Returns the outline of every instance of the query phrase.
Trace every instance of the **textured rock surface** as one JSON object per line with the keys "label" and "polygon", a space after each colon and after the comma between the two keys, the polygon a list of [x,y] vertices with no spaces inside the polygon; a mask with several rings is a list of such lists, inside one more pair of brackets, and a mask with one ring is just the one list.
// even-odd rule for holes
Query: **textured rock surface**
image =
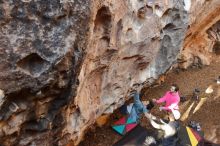
{"label": "textured rock surface", "polygon": [[[126,1],[113,1],[97,1],[96,3],[92,3],[91,11],[96,13],[91,15],[92,23],[90,27],[90,35],[85,57],[79,76],[79,85],[77,91],[77,96],[75,97],[74,104],[78,107],[79,113],[67,113],[68,121],[70,122],[66,128],[66,131],[74,136],[74,132],[84,129],[95,121],[95,119],[104,113],[106,114],[110,113],[125,102],[125,97],[129,93],[129,89],[139,86],[147,86],[152,84],[158,77],[161,74],[168,70],[175,61],[181,47],[187,25],[187,13],[183,9],[183,5],[175,1],[145,1],[133,0],[125,2]],[[79,123],[78,125],[74,123]]]}
{"label": "textured rock surface", "polygon": [[[175,63],[183,43],[188,24],[188,18],[190,18],[190,27],[188,31],[196,37],[201,28],[208,28],[203,32],[217,31],[218,24],[214,25],[217,21],[209,24],[201,24],[200,20],[208,20],[202,10],[198,16],[195,12],[197,3],[201,3],[200,8],[210,12],[210,17],[217,13],[218,4],[217,0],[204,1],[205,5],[199,1],[192,3],[191,14],[187,13],[190,7],[191,0],[129,0],[125,1],[107,0],[59,0],[43,0],[39,1],[29,0],[0,1],[0,72],[0,88],[2,92],[0,115],[0,142],[4,145],[63,145],[72,140],[75,145],[81,140],[86,129],[101,115],[111,113],[115,109],[123,104],[127,97],[131,88],[150,86]],[[191,59],[187,58],[190,51],[187,47],[191,40],[189,36],[185,38],[183,50],[178,60],[185,62],[179,66],[188,67]],[[195,52],[192,56],[199,55]],[[219,52],[216,48],[214,52]]]}
{"label": "textured rock surface", "polygon": [[0,0],[0,46],[0,88],[6,96],[4,98],[4,105],[1,100],[0,121],[0,143],[6,145],[52,145],[58,141],[56,135],[64,124],[61,113],[63,105],[67,105],[74,95],[75,89],[77,82],[77,73],[79,72],[83,51],[86,47],[88,28],[87,21],[90,15],[89,6],[89,0],[81,2],[80,0],[69,3],[62,3],[57,0],[43,0],[39,1],[29,0]]}
{"label": "textured rock surface", "polygon": [[187,32],[183,47],[181,54],[179,58],[180,67],[186,68],[190,66],[194,66],[209,65],[213,59],[218,58],[219,58],[220,53],[220,47],[219,43],[220,39],[220,14],[219,16],[220,8],[220,1],[218,0],[202,0],[200,1],[192,1],[192,7],[191,5],[190,15],[189,28]]}

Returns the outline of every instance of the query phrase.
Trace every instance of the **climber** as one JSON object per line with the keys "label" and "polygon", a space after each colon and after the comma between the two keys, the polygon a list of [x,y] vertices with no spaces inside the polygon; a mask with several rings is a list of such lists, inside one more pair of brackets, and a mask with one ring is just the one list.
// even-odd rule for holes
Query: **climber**
{"label": "climber", "polygon": [[131,92],[131,96],[133,96],[133,98],[134,102],[126,106],[126,114],[129,114],[129,117],[133,119],[131,120],[137,121],[135,122],[139,122],[141,114],[144,113],[148,112],[154,107],[154,103],[151,101],[141,101],[140,98],[140,94],[136,91],[132,93]]}
{"label": "climber", "polygon": [[164,132],[164,134],[162,140],[162,146],[176,146],[177,140],[178,140],[177,135],[177,134],[180,124],[178,120],[180,117],[180,113],[176,114],[178,113],[172,112],[173,113],[169,113],[169,120],[170,121],[166,122],[161,119],[159,119],[159,120],[161,124],[158,124],[158,122],[154,122],[158,119],[152,115],[148,113],[145,113],[145,115],[150,122],[153,127],[157,129],[163,130]]}
{"label": "climber", "polygon": [[163,110],[167,111],[168,112],[172,112],[170,111],[177,110],[177,112],[179,108],[178,105],[180,101],[180,97],[178,91],[179,91],[179,87],[175,84],[172,84],[169,92],[168,90],[165,95],[158,100],[154,99],[153,98],[153,102],[158,104],[160,103],[164,103],[164,102],[166,103],[165,106],[159,107],[160,111]]}

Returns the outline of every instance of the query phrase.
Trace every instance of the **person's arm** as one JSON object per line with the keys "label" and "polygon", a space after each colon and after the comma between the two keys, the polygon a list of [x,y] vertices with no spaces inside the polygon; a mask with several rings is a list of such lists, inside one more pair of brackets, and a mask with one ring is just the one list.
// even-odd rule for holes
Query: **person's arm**
{"label": "person's arm", "polygon": [[157,123],[153,120],[151,118],[150,122],[153,127],[157,129],[162,129],[162,125]]}
{"label": "person's arm", "polygon": [[162,129],[163,130],[164,129],[164,125],[163,124],[159,124],[154,121],[153,118],[156,119],[155,117],[148,113],[145,113],[145,115],[150,122],[153,127],[157,129]]}
{"label": "person's arm", "polygon": [[164,96],[157,100],[156,101],[157,105],[159,103],[162,103],[166,101],[167,96],[168,92],[164,95]]}

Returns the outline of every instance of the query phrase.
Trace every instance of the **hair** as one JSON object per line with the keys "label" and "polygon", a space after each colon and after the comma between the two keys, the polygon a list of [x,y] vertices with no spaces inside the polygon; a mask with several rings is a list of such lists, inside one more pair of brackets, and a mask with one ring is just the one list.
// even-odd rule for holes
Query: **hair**
{"label": "hair", "polygon": [[144,93],[142,92],[139,93],[140,98],[142,98],[144,95]]}
{"label": "hair", "polygon": [[172,84],[171,86],[175,87],[175,90],[176,92],[179,91],[179,88],[177,84]]}
{"label": "hair", "polygon": [[146,105],[146,109],[150,111],[154,106],[154,103],[151,99],[148,105]]}

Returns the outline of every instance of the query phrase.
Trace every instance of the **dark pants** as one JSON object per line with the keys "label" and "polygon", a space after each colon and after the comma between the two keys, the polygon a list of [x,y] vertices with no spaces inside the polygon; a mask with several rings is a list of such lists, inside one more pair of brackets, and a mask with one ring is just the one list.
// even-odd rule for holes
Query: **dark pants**
{"label": "dark pants", "polygon": [[125,105],[122,105],[119,109],[121,113],[121,114],[125,115],[128,114],[127,109],[127,105],[123,104]]}
{"label": "dark pants", "polygon": [[177,138],[176,136],[170,136],[172,137],[164,138],[162,141],[162,146],[176,146]]}

